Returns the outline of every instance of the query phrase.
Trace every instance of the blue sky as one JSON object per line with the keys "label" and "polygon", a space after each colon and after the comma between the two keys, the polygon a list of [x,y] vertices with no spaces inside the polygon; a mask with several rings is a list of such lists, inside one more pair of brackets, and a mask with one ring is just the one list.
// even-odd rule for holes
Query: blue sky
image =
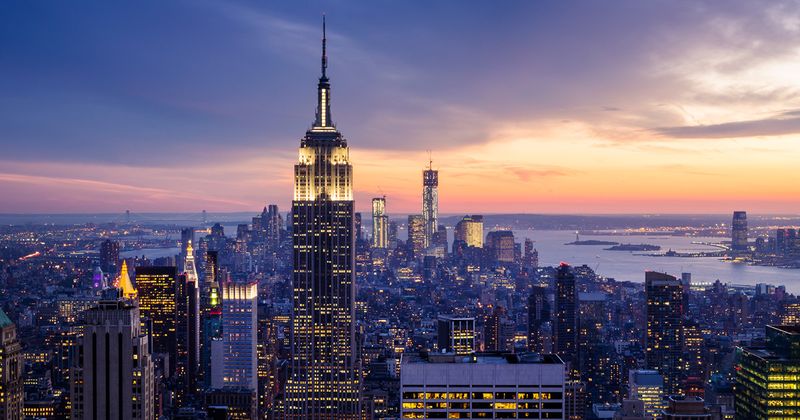
{"label": "blue sky", "polygon": [[[580,202],[597,212],[638,211],[721,211],[738,204],[761,211],[791,211],[797,203],[790,161],[798,156],[794,138],[800,129],[797,77],[800,16],[797,3],[733,1],[420,2],[216,2],[212,1],[74,2],[9,1],[0,5],[0,175],[1,212],[108,211],[131,207],[147,210],[248,210],[272,201],[288,206],[291,168],[299,138],[313,120],[322,12],[327,13],[334,119],[353,147],[358,203],[382,191],[390,196],[390,211],[412,211],[419,206],[419,176],[429,148],[442,172],[444,210],[455,211],[494,211],[567,212]],[[659,171],[694,187],[684,192],[650,177],[631,184],[632,175]],[[719,186],[742,169],[762,174],[761,182],[728,188]]]}

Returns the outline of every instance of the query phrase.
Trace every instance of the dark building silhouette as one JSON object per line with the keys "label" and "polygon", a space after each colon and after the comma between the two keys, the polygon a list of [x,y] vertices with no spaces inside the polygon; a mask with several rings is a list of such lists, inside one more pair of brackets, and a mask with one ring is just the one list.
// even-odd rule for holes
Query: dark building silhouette
{"label": "dark building silhouette", "polygon": [[683,351],[683,346],[684,290],[682,282],[673,276],[663,273],[648,271],[645,276],[646,308],[647,329],[646,334],[646,360],[647,368],[658,371],[664,378],[664,385],[665,395],[682,394],[682,376],[681,359]]}
{"label": "dark building silhouette", "polygon": [[551,315],[550,304],[547,298],[545,287],[538,286],[534,286],[532,291],[528,299],[528,350],[534,352],[545,352],[545,338],[542,330],[549,321],[550,323]]}
{"label": "dark building silhouette", "polygon": [[560,356],[568,364],[572,363],[576,361],[577,339],[577,302],[575,278],[570,266],[565,263],[561,263],[557,270],[556,279],[555,311],[554,328],[553,351]]}
{"label": "dark building silhouette", "polygon": [[107,239],[101,243],[100,256],[100,266],[103,271],[107,273],[115,273],[118,271],[117,267],[119,259],[120,247],[118,242]]}

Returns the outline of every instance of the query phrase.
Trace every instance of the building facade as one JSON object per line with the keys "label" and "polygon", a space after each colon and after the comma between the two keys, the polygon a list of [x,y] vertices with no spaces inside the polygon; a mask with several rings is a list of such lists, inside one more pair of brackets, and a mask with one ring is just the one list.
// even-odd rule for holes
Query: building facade
{"label": "building facade", "polygon": [[683,342],[683,325],[685,297],[685,291],[682,282],[673,276],[663,273],[648,271],[645,276],[646,310],[647,329],[646,334],[646,367],[659,372],[664,377],[664,390],[667,395],[682,394],[683,372],[682,366]]}
{"label": "building facade", "polygon": [[552,355],[497,353],[480,353],[470,356],[447,354],[437,354],[417,355],[408,353],[403,355],[401,374],[401,418],[511,418],[564,419],[564,364],[558,356]]}
{"label": "building facade", "polygon": [[318,102],[315,122],[301,141],[298,164],[295,165],[295,179],[292,218],[294,262],[293,277],[292,353],[291,372],[286,385],[285,410],[289,418],[355,418],[360,415],[360,375],[355,351],[354,308],[355,276],[354,209],[352,173],[347,142],[331,121],[330,85],[327,73],[326,39],[323,34],[322,74],[318,84]]}
{"label": "building facade", "polygon": [[222,361],[222,387],[218,381],[214,384],[216,388],[232,387],[243,388],[253,391],[257,390],[257,301],[258,293],[257,282],[242,284],[229,282],[222,285],[222,352],[220,359],[215,358],[216,362]]}
{"label": "building facade", "polygon": [[733,214],[731,228],[731,248],[735,251],[746,251],[748,248],[748,232],[747,215],[745,211],[735,211]]}
{"label": "building facade", "polygon": [[24,398],[23,381],[23,371],[24,363],[22,355],[22,348],[16,333],[16,326],[0,308],[0,420],[21,420],[23,416],[23,402]]}
{"label": "building facade", "polygon": [[559,355],[570,368],[574,368],[573,363],[577,361],[576,353],[577,349],[577,299],[575,277],[570,266],[563,262],[557,270],[556,277],[556,288],[555,305],[556,309],[554,323],[553,352]]}
{"label": "building facade", "polygon": [[388,247],[389,242],[388,227],[389,223],[388,216],[386,213],[386,198],[384,197],[372,198],[372,248],[384,249]]}
{"label": "building facade", "polygon": [[98,306],[85,312],[83,332],[73,352],[70,395],[72,402],[71,420],[119,419],[137,419],[148,420],[155,419],[155,391],[153,365],[147,333],[142,330],[139,309],[135,301],[127,300],[100,301]]}
{"label": "building facade", "polygon": [[483,216],[479,215],[466,215],[456,225],[454,233],[454,243],[460,241],[471,247],[482,248],[483,246]]}
{"label": "building facade", "polygon": [[460,317],[449,315],[439,315],[437,320],[438,326],[437,342],[439,351],[464,355],[473,353],[476,349],[476,341],[475,318],[469,317]]}
{"label": "building facade", "polygon": [[766,341],[765,346],[737,347],[735,398],[736,420],[792,419],[800,417],[800,396],[797,392],[800,382],[800,326],[766,326]]}
{"label": "building facade", "polygon": [[177,362],[177,271],[175,266],[154,266],[152,267],[135,267],[136,288],[141,316],[149,319],[152,326],[150,330],[154,354],[167,355],[169,360],[170,372],[174,372]]}
{"label": "building facade", "polygon": [[422,200],[423,206],[422,211],[422,215],[424,223],[424,239],[425,237],[424,248],[434,244],[434,236],[437,232],[438,226],[438,170],[432,170],[432,160],[428,169],[423,171],[423,195]]}

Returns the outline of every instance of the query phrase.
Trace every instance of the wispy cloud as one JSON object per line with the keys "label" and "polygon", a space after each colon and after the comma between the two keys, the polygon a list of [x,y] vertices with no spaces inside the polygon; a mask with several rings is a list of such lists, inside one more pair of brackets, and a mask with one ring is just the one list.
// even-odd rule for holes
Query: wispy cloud
{"label": "wispy cloud", "polygon": [[798,111],[792,111],[772,117],[763,119],[730,122],[717,124],[686,126],[664,127],[656,128],[652,131],[663,136],[674,138],[694,138],[719,139],[749,137],[777,136],[800,133],[800,116],[797,116]]}

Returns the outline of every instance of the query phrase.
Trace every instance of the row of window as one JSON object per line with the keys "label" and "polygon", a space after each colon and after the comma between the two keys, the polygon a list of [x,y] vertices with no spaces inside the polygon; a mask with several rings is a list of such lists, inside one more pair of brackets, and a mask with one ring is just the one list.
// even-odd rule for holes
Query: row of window
{"label": "row of window", "polygon": [[564,397],[561,392],[464,392],[403,392],[402,397],[403,400],[489,400],[495,399],[500,400],[560,400]]}

